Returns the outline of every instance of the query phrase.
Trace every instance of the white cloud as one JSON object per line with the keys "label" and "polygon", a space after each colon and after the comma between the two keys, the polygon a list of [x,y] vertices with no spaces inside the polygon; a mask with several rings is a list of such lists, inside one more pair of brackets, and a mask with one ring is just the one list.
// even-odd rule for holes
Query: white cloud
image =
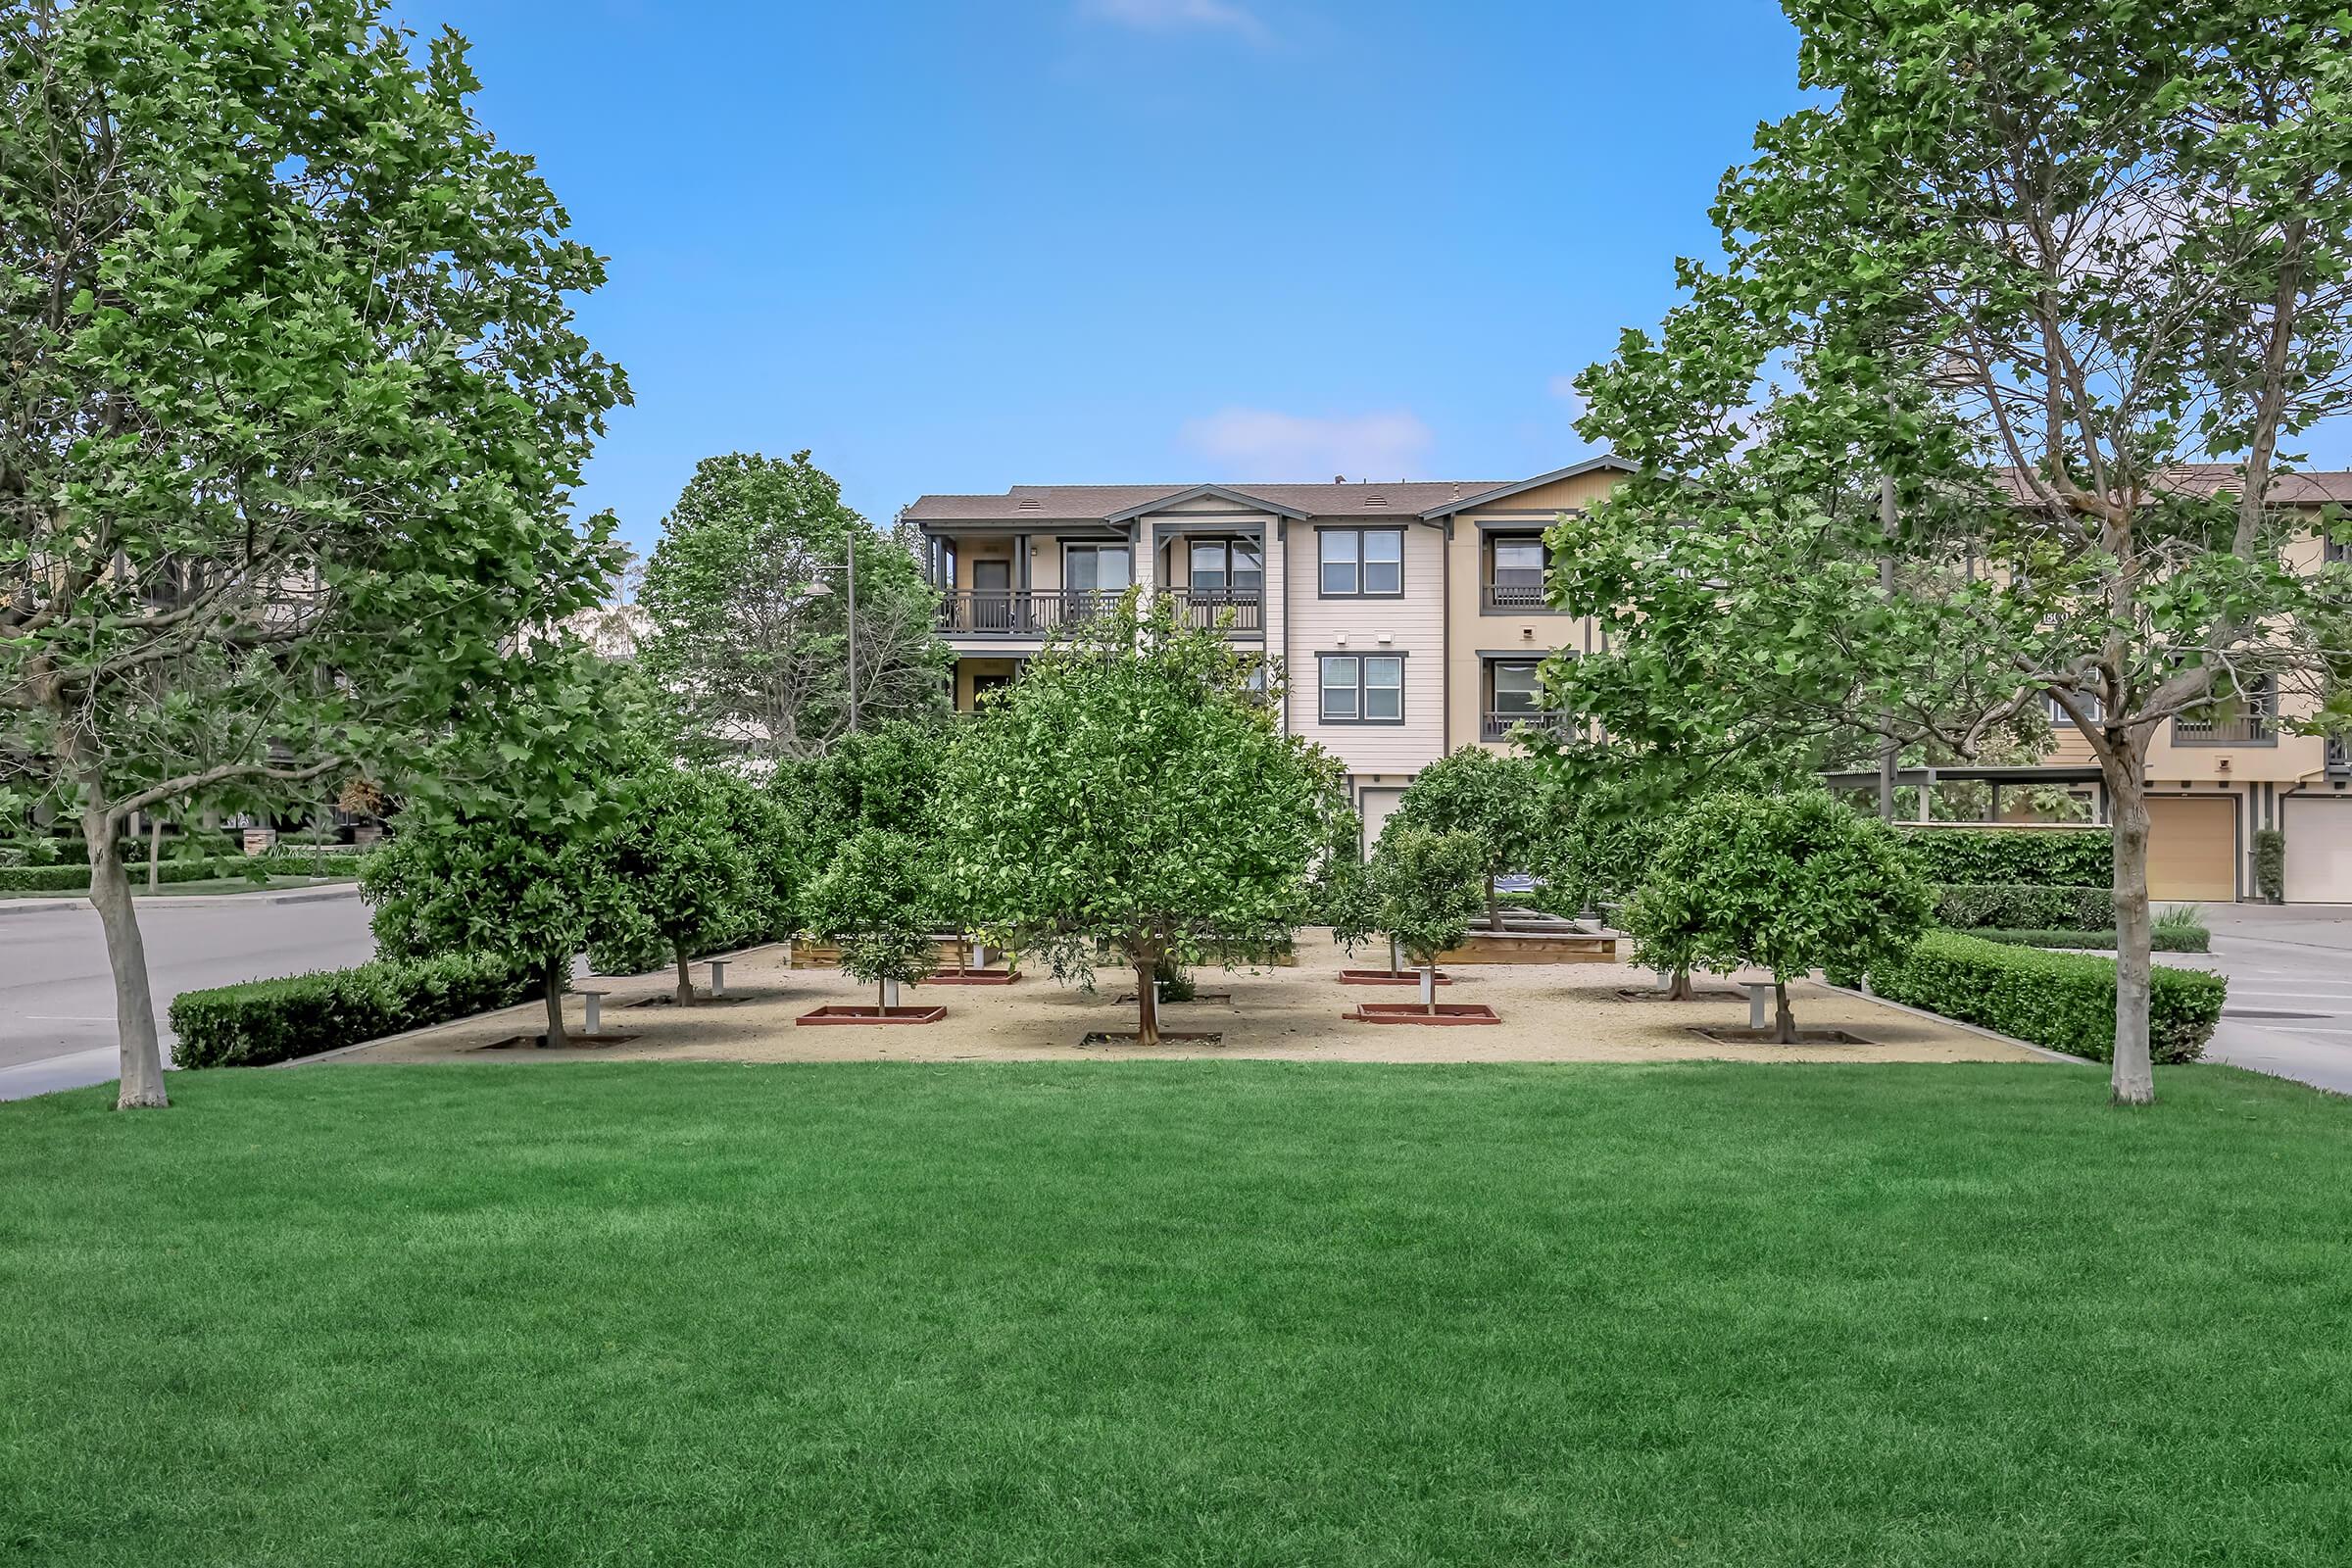
{"label": "white cloud", "polygon": [[1186,446],[1220,465],[1216,477],[1244,480],[1319,480],[1335,474],[1357,478],[1392,479],[1409,476],[1435,440],[1427,424],[1408,411],[1381,412],[1352,416],[1315,417],[1269,411],[1233,408],[1186,422],[1181,435]]}
{"label": "white cloud", "polygon": [[1085,18],[1147,31],[1163,32],[1187,30],[1224,31],[1260,46],[1271,42],[1271,30],[1254,13],[1229,0],[1079,0],[1078,13]]}

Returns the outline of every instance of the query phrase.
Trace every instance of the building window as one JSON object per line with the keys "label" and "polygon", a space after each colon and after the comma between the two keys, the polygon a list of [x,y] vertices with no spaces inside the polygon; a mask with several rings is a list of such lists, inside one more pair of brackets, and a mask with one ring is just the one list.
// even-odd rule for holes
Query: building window
{"label": "building window", "polygon": [[[2072,718],[2055,694],[2047,698],[2048,710],[2053,727],[2062,730],[2072,727]],[[2087,720],[2096,723],[2103,719],[2103,707],[2099,698],[2091,694],[2083,694],[2080,700],[2084,705]]]}
{"label": "building window", "polygon": [[1319,533],[1320,597],[1400,597],[1403,593],[1401,579],[1402,530],[1391,528],[1364,529],[1336,527]]}
{"label": "building window", "polygon": [[1543,727],[1550,725],[1553,719],[1542,708],[1541,659],[1491,659],[1483,661],[1483,700],[1481,740],[1504,741],[1517,726]]}
{"label": "building window", "polygon": [[1064,589],[1083,592],[1112,594],[1124,592],[1131,584],[1131,558],[1127,546],[1066,545],[1064,549]]}
{"label": "building window", "polygon": [[1395,655],[1326,655],[1319,656],[1320,718],[1329,723],[1399,723],[1403,722],[1403,656]]}
{"label": "building window", "polygon": [[1257,544],[1247,540],[1194,540],[1189,547],[1189,591],[1201,596],[1231,593],[1255,595],[1263,588],[1262,560]]}
{"label": "building window", "polygon": [[1515,611],[1545,610],[1544,586],[1547,557],[1541,534],[1501,535],[1493,537],[1488,546],[1487,580],[1484,587],[1486,609]]}

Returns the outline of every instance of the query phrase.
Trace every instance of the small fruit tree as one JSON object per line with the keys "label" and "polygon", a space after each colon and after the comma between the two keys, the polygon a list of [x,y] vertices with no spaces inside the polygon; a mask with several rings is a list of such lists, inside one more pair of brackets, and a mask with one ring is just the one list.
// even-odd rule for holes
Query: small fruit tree
{"label": "small fruit tree", "polygon": [[675,966],[675,999],[680,1007],[694,1004],[689,962],[693,955],[726,939],[744,925],[751,874],[747,848],[735,834],[725,786],[711,774],[678,767],[664,759],[647,758],[624,782],[622,812],[609,839],[612,872],[624,905],[654,930],[667,949]]}
{"label": "small fruit tree", "polygon": [[1426,1011],[1435,1012],[1435,968],[1439,954],[1461,943],[1482,906],[1485,850],[1478,840],[1461,832],[1438,833],[1406,823],[1389,825],[1379,840],[1365,873],[1366,907],[1373,929],[1385,934],[1420,972],[1420,999]]}
{"label": "small fruit tree", "polygon": [[1142,1046],[1159,1043],[1155,970],[1164,956],[1185,965],[1263,949],[1286,939],[1311,912],[1312,883],[1348,819],[1340,763],[1309,742],[1280,732],[1278,671],[1253,690],[1256,665],[1212,629],[1185,627],[1171,602],[1134,592],[1100,618],[1053,644],[955,740],[943,777],[940,807],[947,874],[968,918],[1045,959],[1057,978],[1090,978],[1100,947],[1134,973]]}
{"label": "small fruit tree", "polygon": [[1772,796],[1728,792],[1701,799],[1681,816],[1659,849],[1648,876],[1627,909],[1627,925],[1637,939],[1637,961],[1662,966],[1759,967],[1772,971],[1776,997],[1775,1041],[1791,1044],[1796,1037],[1786,982],[1825,964],[1857,970],[1905,952],[1927,926],[1933,902],[1926,882],[1890,828],[1859,815],[1819,790]]}
{"label": "small fruit tree", "polygon": [[1503,755],[1472,745],[1448,755],[1421,769],[1399,798],[1393,819],[1436,832],[1468,834],[1479,846],[1487,923],[1492,930],[1502,926],[1494,883],[1498,877],[1534,869],[1543,856],[1549,781],[1530,758]]}
{"label": "small fruit tree", "polygon": [[926,978],[936,968],[936,945],[933,939],[935,869],[924,841],[907,834],[867,826],[845,840],[830,865],[809,888],[806,903],[809,922],[819,933],[841,945],[841,968],[858,979],[877,985],[877,1004],[886,1008],[897,1004],[897,987]]}

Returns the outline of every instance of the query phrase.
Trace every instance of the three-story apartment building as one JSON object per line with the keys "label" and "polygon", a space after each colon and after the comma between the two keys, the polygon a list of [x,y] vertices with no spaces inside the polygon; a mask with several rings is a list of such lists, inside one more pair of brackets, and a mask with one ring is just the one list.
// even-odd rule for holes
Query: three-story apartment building
{"label": "three-story apartment building", "polygon": [[[901,515],[915,528],[929,579],[942,589],[942,633],[956,654],[955,706],[967,711],[984,691],[1010,680],[1052,634],[1140,583],[1175,595],[1191,616],[1275,661],[1288,672],[1282,722],[1341,758],[1369,840],[1420,767],[1462,745],[1505,746],[1515,724],[1541,721],[1537,668],[1556,650],[1591,651],[1593,625],[1546,607],[1544,529],[1557,514],[1590,505],[1628,470],[1606,455],[1523,480],[1017,486],[1000,495],[925,495]],[[2152,748],[2151,889],[2160,900],[2225,901],[2254,896],[2255,834],[2264,827],[2284,829],[2289,902],[2352,902],[2352,751],[2281,730],[2278,706],[2260,695],[2173,721]],[[2054,751],[2039,766],[1939,770],[1940,778],[1997,782],[2022,802],[2020,786],[2052,785],[2083,791],[2101,808],[2087,743],[2061,719]],[[2278,503],[2303,510],[2352,502],[2352,473],[2318,473],[2281,481]],[[2182,470],[2183,485],[2226,485],[2230,469]],[[2313,565],[2325,548],[2314,530],[2303,550]]]}
{"label": "three-story apartment building", "polygon": [[1069,486],[1018,486],[1001,495],[926,495],[902,514],[921,538],[927,573],[943,592],[942,632],[956,656],[956,706],[966,710],[990,687],[1008,681],[1053,632],[1138,583],[1174,594],[1190,615],[1280,662],[1289,675],[1281,718],[1290,731],[1316,740],[1346,764],[1356,806],[1373,835],[1408,780],[1426,763],[1464,744],[1503,745],[1513,723],[1537,717],[1537,665],[1555,649],[1588,647],[1590,622],[1551,612],[1544,605],[1544,530],[1558,514],[1590,504],[1626,470],[1605,456],[1525,480]]}

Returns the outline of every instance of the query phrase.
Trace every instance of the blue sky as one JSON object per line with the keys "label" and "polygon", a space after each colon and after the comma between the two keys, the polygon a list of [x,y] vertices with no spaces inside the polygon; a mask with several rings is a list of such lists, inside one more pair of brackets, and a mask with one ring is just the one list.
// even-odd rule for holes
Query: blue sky
{"label": "blue sky", "polygon": [[1630,5],[1377,0],[997,0],[752,4],[721,0],[402,0],[395,14],[421,30],[454,24],[473,41],[483,119],[504,143],[538,157],[584,241],[611,257],[611,283],[580,310],[590,339],[630,372],[637,406],[617,413],[580,500],[615,510],[641,551],[702,455],[808,448],[877,522],[924,491],[992,491],[1016,482],[1525,476],[1580,456],[1564,380],[1670,304],[1672,258],[1712,249],[1704,210],[1718,175],[1745,151],[1756,122],[1794,106],[1793,33],[1764,0]]}

